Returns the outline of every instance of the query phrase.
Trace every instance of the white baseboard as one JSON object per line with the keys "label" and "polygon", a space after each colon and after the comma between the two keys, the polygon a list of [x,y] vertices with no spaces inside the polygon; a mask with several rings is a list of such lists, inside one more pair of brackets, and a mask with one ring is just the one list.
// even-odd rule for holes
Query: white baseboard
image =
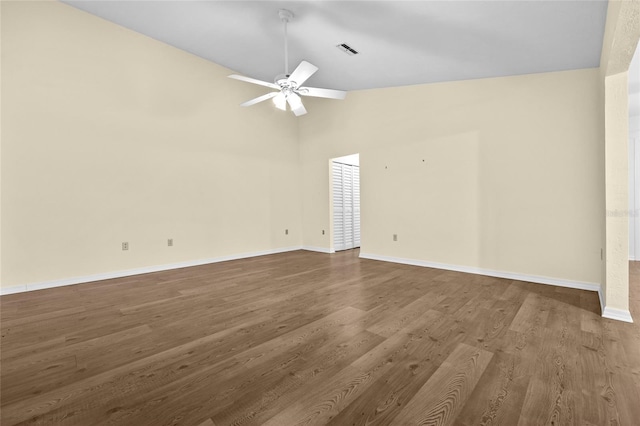
{"label": "white baseboard", "polygon": [[633,320],[629,310],[624,310],[608,307],[606,307],[606,301],[601,287],[598,291],[598,294],[600,302],[602,317],[610,319],[633,323]]}
{"label": "white baseboard", "polygon": [[377,260],[410,265],[468,273],[521,281],[572,288],[591,291],[599,291],[601,286],[596,283],[583,282],[540,276],[525,275],[523,274],[499,271],[480,268],[445,264],[420,260],[399,258],[360,252],[360,257],[366,259]]}
{"label": "white baseboard", "polygon": [[377,260],[410,265],[468,273],[535,283],[551,285],[591,291],[597,291],[601,307],[602,317],[610,319],[632,323],[633,321],[630,311],[606,307],[602,287],[598,284],[546,277],[539,276],[535,276],[470,267],[451,265],[412,259],[407,259],[384,256],[361,252],[360,257],[366,259]]}
{"label": "white baseboard", "polygon": [[633,323],[633,320],[629,310],[623,310],[609,307],[605,307],[602,312],[602,317],[615,320],[622,321],[630,323]]}
{"label": "white baseboard", "polygon": [[[18,293],[111,279],[202,265],[299,250],[305,250],[326,253],[335,253],[333,249],[309,246],[295,246],[283,248],[252,252],[184,262],[146,267],[56,280],[0,288],[0,296]],[[485,269],[444,264],[433,262],[384,256],[360,252],[360,258],[425,267],[462,272],[515,280],[573,288],[598,292],[603,317],[616,320],[633,323],[633,320],[629,311],[605,307],[603,294],[600,285],[593,283],[580,282],[546,277],[534,276]]]}
{"label": "white baseboard", "polygon": [[18,285],[20,286],[15,286],[3,288],[0,288],[0,296],[24,292],[28,291],[26,285]]}
{"label": "white baseboard", "polygon": [[335,250],[333,249],[320,247],[308,246],[302,246],[303,251],[304,250],[332,254],[330,253],[335,253]]}
{"label": "white baseboard", "polygon": [[300,246],[289,247],[230,255],[213,258],[196,260],[163,265],[159,265],[134,269],[82,276],[15,286],[0,288],[0,295],[6,295],[25,292],[77,284],[130,276],[163,271],[228,261],[293,251],[303,249]]}

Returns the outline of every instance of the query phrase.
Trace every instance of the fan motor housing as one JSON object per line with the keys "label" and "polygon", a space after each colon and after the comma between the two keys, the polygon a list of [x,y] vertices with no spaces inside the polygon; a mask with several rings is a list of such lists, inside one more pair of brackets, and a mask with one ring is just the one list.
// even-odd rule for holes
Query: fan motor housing
{"label": "fan motor housing", "polygon": [[281,75],[277,76],[274,82],[278,85],[283,89],[288,89],[293,90],[298,86],[293,82],[289,82],[288,79],[288,75]]}
{"label": "fan motor housing", "polygon": [[282,21],[288,22],[293,19],[294,15],[290,10],[284,9],[280,9],[278,13],[279,16]]}

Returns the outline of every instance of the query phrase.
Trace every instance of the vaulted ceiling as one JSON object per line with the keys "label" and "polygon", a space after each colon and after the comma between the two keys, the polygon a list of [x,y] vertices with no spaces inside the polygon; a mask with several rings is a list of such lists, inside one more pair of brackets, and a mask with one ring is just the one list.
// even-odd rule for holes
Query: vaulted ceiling
{"label": "vaulted ceiling", "polygon": [[[284,71],[283,25],[278,16],[278,9],[290,9],[296,15],[289,24],[289,65],[292,70],[303,58],[321,68],[309,81],[307,85],[345,90],[364,89],[598,67],[600,58],[607,8],[605,1],[283,1],[89,1],[84,0],[65,3],[252,77],[269,81]],[[345,43],[360,53],[349,56],[335,46]]]}

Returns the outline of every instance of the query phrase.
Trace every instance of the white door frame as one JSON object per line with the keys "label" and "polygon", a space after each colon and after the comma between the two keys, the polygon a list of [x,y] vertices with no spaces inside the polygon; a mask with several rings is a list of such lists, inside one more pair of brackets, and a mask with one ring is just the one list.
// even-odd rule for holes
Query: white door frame
{"label": "white door frame", "polygon": [[[356,229],[355,223],[351,223],[353,246],[347,247],[338,247],[335,242],[336,229],[335,216],[336,212],[334,206],[334,163],[343,164],[358,167],[358,175],[359,177],[359,153],[347,156],[334,158],[329,160],[329,178],[330,217],[329,235],[330,241],[330,252],[355,248],[360,246],[360,238],[358,238],[356,243],[355,227]],[[355,200],[352,193],[351,200],[351,204],[350,208],[351,214],[351,221],[360,220],[360,214],[358,214],[358,218],[356,218],[356,210],[354,204]],[[360,179],[358,178],[358,195],[359,193],[359,183]],[[344,215],[342,221],[344,224]],[[360,224],[358,222],[358,229]]]}

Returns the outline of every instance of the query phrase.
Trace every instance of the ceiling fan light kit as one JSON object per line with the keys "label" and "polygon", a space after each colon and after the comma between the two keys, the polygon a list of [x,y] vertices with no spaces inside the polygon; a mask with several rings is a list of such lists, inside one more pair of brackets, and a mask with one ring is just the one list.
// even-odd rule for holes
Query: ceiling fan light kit
{"label": "ceiling fan light kit", "polygon": [[281,110],[286,111],[288,104],[295,116],[300,116],[307,113],[300,96],[318,97],[332,99],[344,99],[346,96],[346,92],[337,90],[307,87],[301,85],[319,69],[309,62],[303,60],[290,75],[288,65],[288,48],[287,25],[294,15],[290,10],[282,9],[277,13],[284,25],[284,51],[285,73],[277,76],[274,83],[267,82],[239,75],[231,75],[228,77],[238,80],[266,87],[277,90],[266,94],[248,101],[241,104],[244,107],[254,105],[269,99],[273,99],[274,105]]}

